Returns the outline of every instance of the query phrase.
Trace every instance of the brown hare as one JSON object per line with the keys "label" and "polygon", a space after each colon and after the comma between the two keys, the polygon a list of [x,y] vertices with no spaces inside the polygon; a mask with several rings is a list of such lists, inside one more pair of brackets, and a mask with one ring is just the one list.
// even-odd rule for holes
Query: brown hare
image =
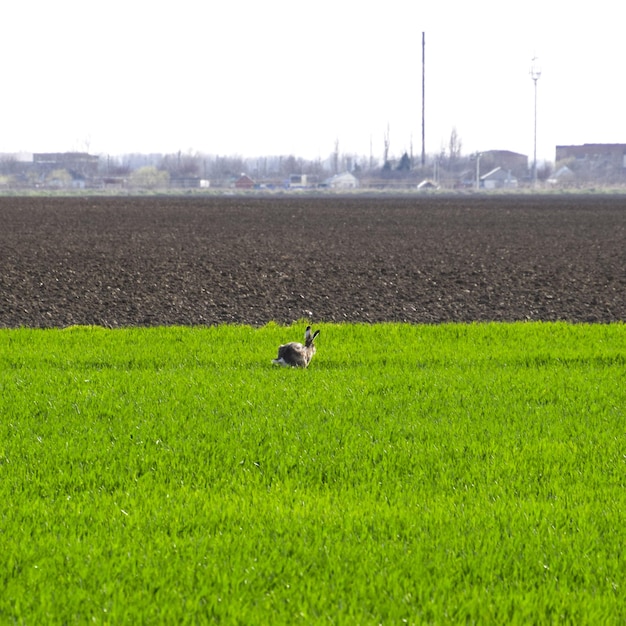
{"label": "brown hare", "polygon": [[305,333],[305,341],[304,345],[297,342],[292,342],[279,346],[277,358],[271,361],[275,364],[285,366],[306,368],[309,364],[316,351],[316,347],[314,343],[315,338],[319,335],[320,331],[318,330],[311,334],[311,327],[307,326]]}

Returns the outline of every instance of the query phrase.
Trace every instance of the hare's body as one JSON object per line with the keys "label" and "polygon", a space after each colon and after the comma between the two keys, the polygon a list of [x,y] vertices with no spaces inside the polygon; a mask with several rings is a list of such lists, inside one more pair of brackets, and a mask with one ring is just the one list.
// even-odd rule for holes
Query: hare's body
{"label": "hare's body", "polygon": [[272,361],[275,364],[286,366],[306,368],[309,364],[316,351],[314,340],[321,331],[318,330],[311,334],[311,327],[307,326],[305,334],[305,345],[297,342],[292,342],[279,346],[277,358]]}

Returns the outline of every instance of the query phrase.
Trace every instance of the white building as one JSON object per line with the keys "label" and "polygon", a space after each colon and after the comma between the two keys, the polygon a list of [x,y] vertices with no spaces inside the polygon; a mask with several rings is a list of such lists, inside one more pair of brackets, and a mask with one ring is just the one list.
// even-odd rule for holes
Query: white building
{"label": "white building", "polygon": [[480,177],[481,187],[485,189],[516,188],[518,183],[517,179],[511,174],[510,170],[505,170],[501,167],[497,167]]}
{"label": "white building", "polygon": [[323,186],[333,189],[356,189],[359,185],[359,181],[354,175],[346,171],[325,180]]}

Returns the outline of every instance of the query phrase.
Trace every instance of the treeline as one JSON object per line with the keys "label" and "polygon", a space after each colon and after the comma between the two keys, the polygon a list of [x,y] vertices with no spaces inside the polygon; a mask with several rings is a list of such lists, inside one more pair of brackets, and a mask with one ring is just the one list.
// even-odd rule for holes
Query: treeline
{"label": "treeline", "polygon": [[[353,154],[330,154],[327,158],[308,159],[291,155],[277,155],[257,157],[246,157],[235,155],[210,155],[198,153],[145,154],[129,154],[116,157],[101,157],[100,172],[102,176],[121,177],[130,177],[132,173],[149,167],[167,174],[170,180],[189,178],[198,178],[211,181],[211,186],[225,185],[245,173],[256,181],[268,181],[281,182],[294,175],[306,175],[308,179],[321,181],[341,172],[350,172],[362,180],[414,183],[426,179],[436,180],[444,186],[454,186],[465,180],[469,181],[475,176],[476,160],[475,155],[463,155],[459,152],[442,150],[438,155],[428,155],[423,166],[420,158],[406,152],[397,157],[382,158]],[[546,177],[552,171],[548,168],[540,172],[541,177]],[[481,168],[484,172],[490,164],[486,159]]]}
{"label": "treeline", "polygon": [[[307,180],[319,184],[338,173],[350,172],[365,186],[410,186],[425,181],[434,181],[438,186],[451,188],[475,185],[478,168],[482,176],[489,169],[503,164],[483,154],[477,168],[477,155],[463,155],[458,135],[454,131],[448,146],[442,148],[438,154],[427,155],[423,164],[421,157],[406,151],[397,156],[390,155],[387,140],[382,157],[340,152],[337,142],[334,150],[324,158],[308,159],[291,154],[248,157],[237,155],[217,155],[191,151],[170,153],[131,153],[119,155],[98,155],[95,165],[91,159],[86,167],[80,158],[90,156],[85,153],[62,153],[59,162],[45,167],[38,163],[23,161],[12,155],[0,155],[0,186],[54,187],[91,186],[114,184],[142,187],[183,186],[201,186],[200,181],[211,187],[227,187],[244,174],[259,184],[283,185],[293,177],[305,175]],[[526,164],[513,173],[521,183],[530,175]],[[547,165],[538,170],[538,179],[545,179],[551,174],[551,167]],[[77,157],[76,163],[71,161],[72,155]]]}

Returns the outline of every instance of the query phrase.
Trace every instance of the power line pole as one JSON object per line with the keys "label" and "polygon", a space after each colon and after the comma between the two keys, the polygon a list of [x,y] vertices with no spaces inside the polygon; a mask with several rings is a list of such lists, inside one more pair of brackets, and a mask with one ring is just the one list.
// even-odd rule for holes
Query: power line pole
{"label": "power line pole", "polygon": [[422,146],[421,163],[423,169],[426,163],[425,148],[425,32],[422,32]]}

